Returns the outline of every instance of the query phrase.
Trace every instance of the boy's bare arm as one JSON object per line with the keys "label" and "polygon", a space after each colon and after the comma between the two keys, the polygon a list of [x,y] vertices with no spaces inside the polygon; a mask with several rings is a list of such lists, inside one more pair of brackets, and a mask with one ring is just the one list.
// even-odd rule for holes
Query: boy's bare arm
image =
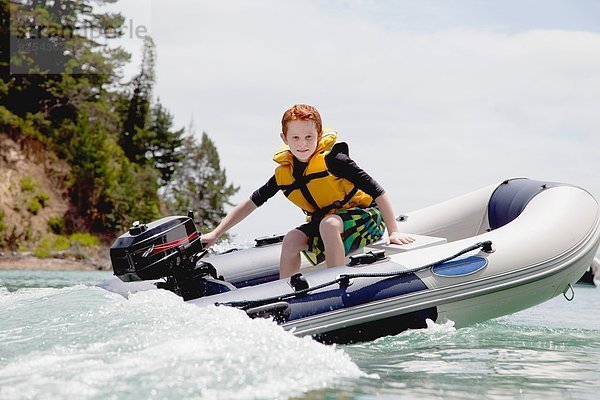
{"label": "boy's bare arm", "polygon": [[204,245],[207,248],[213,245],[219,238],[222,235],[253,212],[257,207],[253,201],[249,198],[247,198],[234,207],[213,231],[207,233],[202,235],[201,240]]}
{"label": "boy's bare arm", "polygon": [[403,235],[399,232],[395,214],[390,197],[385,192],[375,199],[376,202],[381,212],[388,231],[389,241],[390,243],[399,244],[407,244],[413,242],[415,239],[409,236]]}

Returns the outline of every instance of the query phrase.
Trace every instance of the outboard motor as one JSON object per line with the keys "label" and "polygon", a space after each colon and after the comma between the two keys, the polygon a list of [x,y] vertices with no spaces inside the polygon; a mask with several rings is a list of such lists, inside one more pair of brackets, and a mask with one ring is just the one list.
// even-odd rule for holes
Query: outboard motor
{"label": "outboard motor", "polygon": [[217,279],[215,268],[210,264],[199,261],[203,247],[201,241],[201,236],[193,220],[193,215],[187,216],[173,216],[160,219],[147,224],[140,224],[139,221],[134,222],[131,228],[117,239],[110,249],[110,256],[114,274],[125,282],[166,278],[166,281],[157,283],[158,288],[170,290],[187,300],[235,289],[231,284]]}

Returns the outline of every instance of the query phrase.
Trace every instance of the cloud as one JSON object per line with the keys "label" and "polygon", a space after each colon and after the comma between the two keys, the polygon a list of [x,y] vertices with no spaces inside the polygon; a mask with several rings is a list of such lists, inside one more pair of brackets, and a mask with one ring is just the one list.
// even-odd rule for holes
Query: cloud
{"label": "cloud", "polygon": [[[600,33],[568,30],[532,29],[511,33],[460,27],[430,31],[424,29],[407,31],[356,11],[360,3],[349,3],[350,13],[308,1],[285,2],[189,1],[185,2],[152,2],[152,31],[158,50],[157,94],[183,127],[193,117],[196,126],[214,139],[230,179],[242,187],[236,201],[247,196],[270,177],[275,166],[270,157],[277,146],[280,116],[291,103],[306,102],[316,105],[322,112],[325,124],[340,130],[342,139],[350,143],[352,156],[389,191],[399,212],[413,210],[516,175],[579,184],[600,198],[600,141],[598,131],[600,127]],[[285,231],[301,222],[302,215],[280,198],[266,204],[251,221],[233,229],[242,237]]]}

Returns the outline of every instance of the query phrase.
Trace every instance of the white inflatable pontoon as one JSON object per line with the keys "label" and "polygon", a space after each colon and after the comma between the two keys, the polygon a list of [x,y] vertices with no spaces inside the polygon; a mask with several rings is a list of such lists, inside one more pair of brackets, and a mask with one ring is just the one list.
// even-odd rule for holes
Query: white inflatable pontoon
{"label": "white inflatable pontoon", "polygon": [[[386,245],[382,242],[368,247],[363,254],[351,256],[347,265],[331,268],[307,267],[291,279],[278,280],[278,265],[280,246],[276,239],[262,238],[255,247],[199,258],[199,235],[188,217],[172,217],[135,227],[118,239],[110,250],[114,271],[119,278],[101,284],[105,289],[123,293],[158,287],[174,291],[191,303],[201,306],[217,305],[239,307],[252,317],[272,317],[283,327],[300,336],[308,335],[327,343],[345,343],[369,340],[408,329],[425,327],[427,318],[441,324],[451,319],[460,327],[523,310],[562,294],[569,299],[574,295],[572,286],[591,265],[600,242],[600,205],[587,191],[575,186],[520,178],[508,180],[426,208],[398,217],[401,230],[416,237],[416,241],[408,245]],[[184,234],[174,232],[185,226]]]}

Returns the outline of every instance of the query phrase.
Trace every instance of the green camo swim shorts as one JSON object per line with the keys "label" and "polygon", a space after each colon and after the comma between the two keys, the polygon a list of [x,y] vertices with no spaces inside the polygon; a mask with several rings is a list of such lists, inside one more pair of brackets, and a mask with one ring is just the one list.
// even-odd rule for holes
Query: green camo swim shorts
{"label": "green camo swim shorts", "polygon": [[[382,237],[385,230],[385,225],[380,211],[375,207],[362,208],[357,207],[338,211],[334,214],[337,215],[342,219],[344,226],[342,235],[342,239],[346,256],[350,253],[378,240]],[[308,236],[308,249],[303,252],[304,256],[314,265],[321,263],[325,260],[324,245],[318,229],[320,220],[314,220],[297,228]]]}

